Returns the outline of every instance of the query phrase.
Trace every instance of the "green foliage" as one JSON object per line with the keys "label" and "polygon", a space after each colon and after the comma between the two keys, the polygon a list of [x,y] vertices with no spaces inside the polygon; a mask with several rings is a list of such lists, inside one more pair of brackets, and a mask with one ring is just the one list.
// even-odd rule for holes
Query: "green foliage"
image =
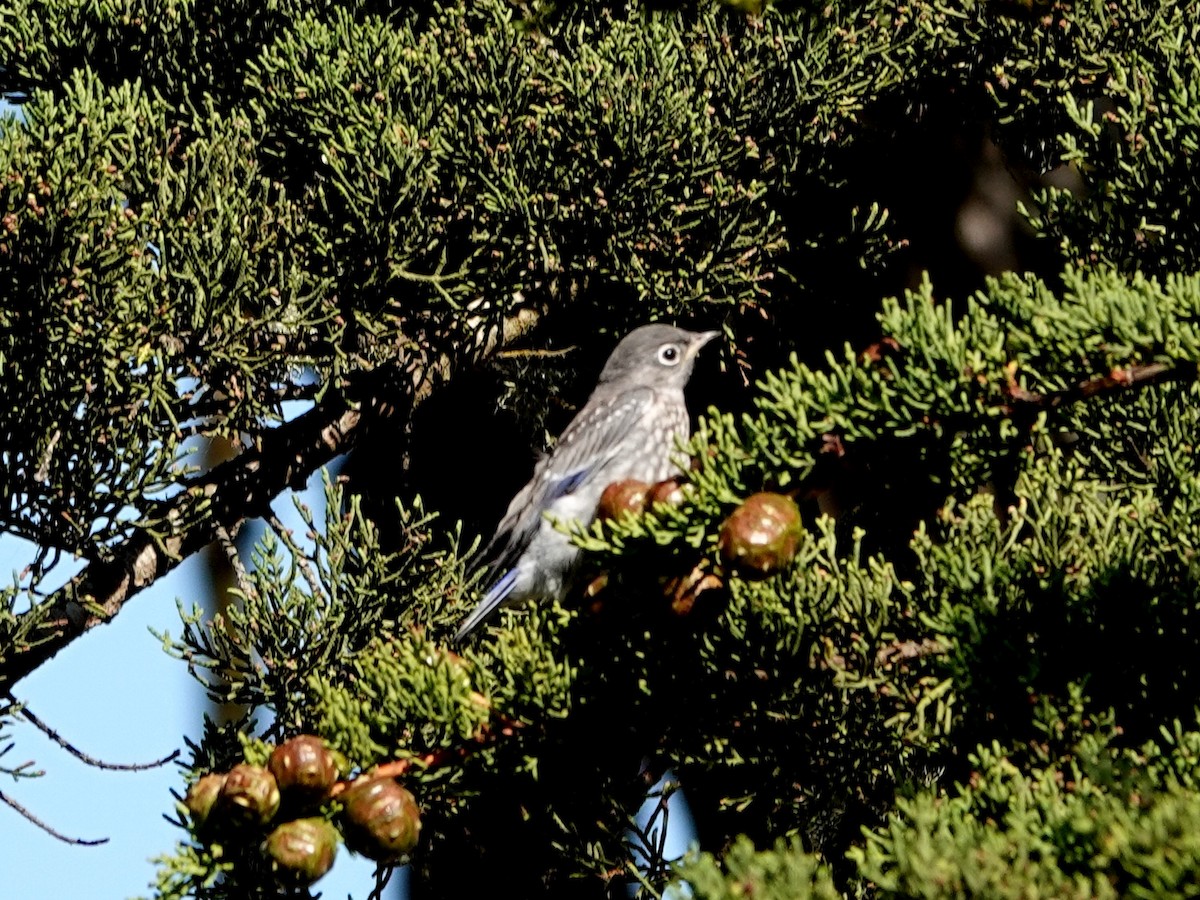
{"label": "green foliage", "polygon": [[[174,445],[162,448],[162,436],[136,430],[117,441],[111,406],[127,407],[134,415],[146,409],[145,420],[165,411],[164,358],[170,354],[144,324],[153,312],[157,278],[147,257],[148,235],[122,189],[120,172],[131,170],[134,180],[147,177],[136,156],[137,127],[154,116],[154,106],[135,85],[108,95],[87,75],[76,75],[60,104],[47,96],[24,128],[6,128],[0,138],[0,167],[4,172],[4,234],[0,249],[5,257],[2,366],[9,373],[2,424],[6,454],[14,477],[4,481],[4,507],[22,510],[14,525],[32,538],[44,533],[64,549],[77,549],[96,531],[100,546],[122,532],[123,495],[145,483],[158,490],[169,481]],[[92,437],[85,452],[62,440],[65,422],[80,421]],[[91,305],[85,285],[98,282],[108,288]]]}
{"label": "green foliage", "polygon": [[898,33],[917,32],[892,52],[913,75],[899,91],[905,97],[907,114],[938,102],[969,119],[984,118],[1011,165],[1051,176],[1035,190],[1028,212],[1035,229],[1058,244],[1068,261],[1083,265],[1106,263],[1128,271],[1194,271],[1198,262],[1194,202],[1198,184],[1193,159],[1200,137],[1195,100],[1200,70],[1192,50],[1200,29],[1189,3],[1142,0],[1114,5],[1101,3],[1056,4],[1036,2],[968,2],[951,8],[931,1],[907,4],[895,14]]}
{"label": "green foliage", "polygon": [[252,555],[253,566],[234,593],[238,601],[223,614],[207,620],[199,606],[181,612],[185,628],[179,640],[162,637],[167,651],[185,660],[205,683],[213,701],[273,709],[279,731],[304,727],[313,720],[311,679],[352,659],[382,634],[395,629],[398,618],[407,627],[449,618],[441,606],[457,593],[463,575],[449,542],[442,548],[431,547],[433,515],[424,513],[418,497],[410,507],[397,506],[397,525],[404,537],[403,549],[391,554],[381,548],[375,525],[362,515],[358,497],[343,499],[342,488],[326,480],[326,520],[318,529],[309,508],[296,504],[309,530],[302,540],[287,531],[267,531]]}
{"label": "green foliage", "polygon": [[176,490],[190,467],[185,439],[194,432],[224,436],[278,417],[277,385],[290,376],[297,360],[259,343],[266,329],[307,331],[323,318],[284,244],[294,216],[283,200],[272,203],[266,183],[247,174],[238,151],[247,138],[246,124],[211,119],[212,132],[181,151],[161,122],[163,107],[135,83],[107,92],[90,73],[75,73],[61,98],[39,92],[28,107],[25,125],[6,128],[0,138],[0,167],[4,172],[4,233],[0,241],[6,301],[0,320],[6,389],[0,428],[11,476],[2,489],[10,530],[56,549],[99,557],[137,521],[156,524],[154,502],[163,492]]}
{"label": "green foliage", "polygon": [[1200,845],[1196,837],[1200,813],[1200,795],[1196,790],[1196,732],[1183,731],[1176,722],[1174,733],[1164,733],[1165,742],[1120,750],[1106,734],[1089,734],[1063,759],[1038,759],[1024,765],[996,745],[981,747],[970,757],[974,770],[967,784],[959,786],[949,798],[929,791],[900,802],[888,822],[853,853],[863,876],[873,882],[880,896],[917,897],[985,896],[1182,897],[1192,894],[1200,865]]}
{"label": "green foliage", "polygon": [[[900,301],[887,301],[880,316],[884,358],[878,361],[846,347],[841,360],[831,354],[823,371],[795,362],[791,371],[767,375],[756,421],[747,424],[754,438],[742,451],[746,467],[758,467],[759,473],[738,475],[737,485],[801,480],[815,470],[824,434],[836,433],[845,446],[861,440],[912,440],[922,456],[943,459],[949,466],[950,483],[970,489],[999,457],[1010,454],[1014,442],[1031,440],[1015,426],[1022,416],[1032,416],[1059,403],[1052,395],[1067,394],[1122,367],[1155,362],[1185,364],[1197,358],[1200,317],[1200,281],[1193,277],[1170,278],[1164,285],[1135,276],[1130,282],[1113,273],[1088,275],[1072,269],[1063,274],[1064,290],[1058,298],[1036,280],[1007,276],[969,300],[960,319],[945,305],[935,304],[930,284]],[[1035,422],[1033,438],[1048,425]]]}
{"label": "green foliage", "polygon": [[181,842],[175,849],[174,853],[156,858],[159,867],[154,885],[155,897],[166,898],[185,898],[201,892],[210,892],[219,888],[222,879],[227,877],[233,869],[233,861],[221,859],[220,850],[210,850]]}
{"label": "green foliage", "polygon": [[[388,464],[327,487],[323,519],[300,507],[307,534],[290,534],[271,517],[220,615],[189,603],[180,637],[162,640],[235,715],[206,725],[186,777],[265,760],[271,744],[302,731],[321,735],[357,773],[396,763],[421,805],[424,825],[413,873],[429,893],[458,897],[493,888],[499,871],[514,895],[614,895],[688,889],[697,897],[886,895],[1170,895],[1195,881],[1198,734],[1170,724],[1194,717],[1200,490],[1200,278],[1196,18],[1188,2],[782,3],[758,11],[735,4],[171,2],[16,0],[0,11],[0,92],[22,99],[21,117],[0,126],[0,527],[35,544],[35,562],[0,599],[0,665],[56,636],[54,563],[63,555],[115,566],[135,533],[170,558],[186,534],[214,535],[235,558],[234,524],[267,513],[253,478],[276,466],[297,486],[314,445],[334,455],[357,427]],[[506,613],[468,647],[448,644],[476,591],[462,534],[492,524],[492,505],[524,479],[500,455],[494,402],[514,412],[521,458],[590,386],[593,358],[631,325],[662,317],[722,328],[726,341],[709,408],[679,459],[689,476],[684,503],[618,522],[562,524],[586,550],[587,599]],[[1015,175],[1034,263],[949,299],[938,276],[908,280],[906,269],[942,266],[923,209],[968,189],[906,167],[938,132],[955,148],[987,142]],[[789,493],[805,508],[806,528],[792,563],[764,580],[730,569],[718,550],[723,523],[746,497],[763,489]],[[256,844],[191,833],[162,866],[160,897],[270,896],[275,887]],[[675,870],[634,847],[632,813],[667,768],[685,787],[703,847]],[[215,479],[214,444],[238,454],[240,479]],[[299,430],[293,400],[319,420]]]}
{"label": "green foliage", "polygon": [[[1081,192],[1049,187],[1037,195],[1038,211],[1032,216],[1035,226],[1062,238],[1064,251],[1080,263],[1100,261],[1153,272],[1193,271],[1200,260],[1195,208],[1197,177],[1191,160],[1200,147],[1200,113],[1195,102],[1200,90],[1200,63],[1192,49],[1200,35],[1200,25],[1184,5],[1133,2],[1084,20],[1078,39],[1095,47],[1086,77],[1093,82],[1088,90],[1070,93],[1061,102],[1070,124],[1058,135],[1061,163],[1083,173],[1088,185],[1095,185],[1094,197],[1081,196]],[[1113,41],[1118,35],[1135,37],[1118,47]]]}
{"label": "green foliage", "polygon": [[[733,122],[718,128],[691,73],[713,65],[713,33],[692,34],[668,22],[614,24],[570,58],[517,31],[499,9],[449,10],[419,31],[343,14],[326,23],[311,19],[259,56],[248,78],[268,153],[279,153],[286,171],[310,167],[321,176],[318,203],[330,224],[357,223],[357,228],[331,230],[327,264],[348,279],[340,288],[374,313],[473,303],[504,304],[509,296],[573,298],[590,281],[621,286],[622,291],[672,311],[706,298],[754,299],[763,269],[742,256],[768,253],[781,242],[743,138],[737,101],[729,97]],[[715,225],[724,233],[715,245],[710,236]]]}
{"label": "green foliage", "polygon": [[[1051,298],[1036,281],[1005,280],[972,300],[961,318],[935,314],[927,293],[917,292],[880,313],[885,337],[895,349],[886,362],[850,354],[820,370],[797,364],[762,381],[757,414],[709,417],[691,448],[700,462],[687,503],[642,520],[597,524],[579,539],[642,586],[645,571],[680,572],[694,566],[726,577],[726,603],[680,658],[701,660],[695,671],[672,655],[642,676],[652,697],[667,692],[681,708],[655,711],[665,749],[690,793],[719,771],[720,813],[706,824],[733,831],[753,821],[756,839],[798,830],[826,853],[848,845],[847,821],[868,825],[892,788],[962,773],[958,747],[981,740],[1048,734],[1062,742],[1064,725],[1051,712],[1082,682],[1099,708],[1112,708],[1129,736],[1152,737],[1164,715],[1188,715],[1196,697],[1195,639],[1188,624],[1196,614],[1196,385],[1168,384],[1129,401],[1097,399],[1109,412],[1089,411],[1082,398],[1025,412],[1016,398],[1054,397],[1136,361],[1176,359],[1180,377],[1192,378],[1195,280],[1149,281],[1068,275],[1068,294]],[[866,555],[867,531],[846,543],[827,519],[809,531],[789,572],[753,583],[723,571],[716,544],[721,523],[739,499],[769,481],[789,485],[816,472],[825,435],[837,435],[852,479],[859,460],[871,460],[878,493],[843,515],[846,520],[913,528],[907,549],[875,537],[881,552]],[[888,513],[891,497],[920,477],[926,486],[927,520],[917,508]],[[897,455],[890,471],[861,442],[882,442],[894,450],[925,430],[920,454]],[[953,479],[941,477],[964,447],[976,449],[978,463]],[[1130,471],[1126,414],[1137,417],[1141,467]],[[1099,336],[1092,365],[1077,322]],[[1030,340],[1043,315],[1062,326]],[[1168,324],[1156,340],[1154,323],[1160,314]],[[1003,310],[1008,327],[1000,327],[991,310]],[[996,508],[1002,486],[1008,508]]]}
{"label": "green foliage", "polygon": [[778,841],[772,851],[756,853],[751,843],[744,838],[735,842],[722,863],[710,854],[693,854],[676,866],[677,880],[671,891],[686,891],[698,900],[736,900],[747,897],[781,900],[836,900],[842,896],[836,889],[827,868],[797,844]]}
{"label": "green foliage", "polygon": [[335,736],[339,748],[352,760],[377,760],[405,754],[411,744],[426,749],[454,746],[473,737],[486,721],[486,710],[478,695],[472,695],[471,682],[460,664],[435,644],[414,639],[400,640],[369,647],[355,659],[352,687],[329,683],[327,678],[316,677],[313,687],[317,700],[317,731]]}

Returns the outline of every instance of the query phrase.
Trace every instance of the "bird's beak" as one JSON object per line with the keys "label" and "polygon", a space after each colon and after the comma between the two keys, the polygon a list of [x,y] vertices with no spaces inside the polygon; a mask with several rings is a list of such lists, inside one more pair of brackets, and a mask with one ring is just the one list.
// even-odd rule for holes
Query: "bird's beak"
{"label": "bird's beak", "polygon": [[693,338],[688,350],[689,357],[695,357],[703,347],[714,339],[720,336],[720,332],[715,330],[699,333]]}

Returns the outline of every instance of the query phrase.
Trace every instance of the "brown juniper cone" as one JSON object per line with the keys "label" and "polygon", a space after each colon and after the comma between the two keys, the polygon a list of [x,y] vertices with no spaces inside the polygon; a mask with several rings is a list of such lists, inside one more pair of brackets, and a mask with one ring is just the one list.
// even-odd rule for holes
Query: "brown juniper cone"
{"label": "brown juniper cone", "polygon": [[[685,500],[684,481],[677,476],[652,484],[632,479],[615,482],[606,487],[598,504],[596,516],[597,520],[612,520],[621,518],[627,511],[638,516],[657,503],[678,506]],[[584,590],[583,595],[591,612],[596,615],[604,609],[604,599],[600,596],[608,584],[608,573],[602,573],[588,583]],[[669,588],[667,592],[669,596],[675,588]]]}
{"label": "brown juniper cone", "polygon": [[618,520],[627,512],[636,515],[641,514],[646,507],[648,493],[651,489],[651,484],[638,480],[628,479],[609,484],[603,492],[597,506],[596,519],[601,520]]}
{"label": "brown juniper cone", "polygon": [[672,478],[657,483],[653,485],[647,495],[646,504],[651,507],[656,504],[666,504],[672,506],[678,506],[682,504],[685,498],[684,482],[678,478]]}
{"label": "brown juniper cone", "polygon": [[277,811],[280,803],[280,793],[274,777],[263,767],[246,764],[238,764],[228,774],[219,796],[220,809],[234,822],[262,825],[270,821]]}
{"label": "brown juniper cone", "polygon": [[745,576],[750,575],[766,576],[785,568],[794,558],[804,531],[799,509],[792,498],[781,494],[762,492],[747,498],[722,525],[719,537],[719,550],[725,562]]}
{"label": "brown juniper cone", "polygon": [[281,824],[274,829],[263,844],[263,849],[272,861],[272,867],[278,879],[283,883],[302,886],[310,885],[326,874],[332,866],[336,855],[338,836],[336,829],[324,818],[315,817],[295,820]]}
{"label": "brown juniper cone", "polygon": [[195,828],[201,828],[206,824],[224,786],[227,776],[223,773],[214,773],[203,776],[190,786],[183,801],[188,811]]}
{"label": "brown juniper cone", "polygon": [[419,808],[412,794],[392,778],[375,778],[364,776],[354,781],[340,797],[346,842],[353,851],[378,862],[398,862],[414,850],[417,844],[421,825]]}
{"label": "brown juniper cone", "polygon": [[276,747],[269,758],[268,766],[282,793],[291,792],[309,798],[320,798],[336,783],[339,773],[335,758],[321,738],[311,735],[299,735],[288,740]]}

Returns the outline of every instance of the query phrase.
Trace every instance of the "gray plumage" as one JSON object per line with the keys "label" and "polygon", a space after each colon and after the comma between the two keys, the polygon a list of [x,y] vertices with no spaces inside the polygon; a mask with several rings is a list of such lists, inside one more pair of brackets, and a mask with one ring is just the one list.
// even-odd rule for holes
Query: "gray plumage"
{"label": "gray plumage", "polygon": [[671,458],[678,440],[687,438],[690,424],[682,391],[690,376],[697,352],[718,332],[695,333],[662,324],[642,326],[626,336],[612,352],[589,399],[562,434],[551,452],[538,461],[531,480],[512,500],[485,552],[488,556],[489,586],[485,596],[457,631],[456,640],[464,639],[503,605],[534,599],[562,599],[569,587],[581,551],[546,516],[558,521],[590,522],[606,486],[628,478],[654,483],[677,473]]}

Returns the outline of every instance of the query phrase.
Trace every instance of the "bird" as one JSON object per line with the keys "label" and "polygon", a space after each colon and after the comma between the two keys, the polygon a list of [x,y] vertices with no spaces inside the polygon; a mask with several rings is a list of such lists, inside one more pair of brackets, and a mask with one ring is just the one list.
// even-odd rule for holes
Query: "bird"
{"label": "bird", "polygon": [[532,478],[513,498],[493,537],[479,555],[488,562],[485,595],[456,631],[455,642],[462,642],[503,606],[533,600],[561,600],[569,589],[581,552],[554,522],[591,522],[605,487],[615,482],[630,479],[653,483],[667,479],[679,471],[672,458],[678,442],[689,437],[689,419],[683,393],[700,350],[720,333],[715,331],[694,332],[663,324],[648,324],[629,332],[612,351],[588,400],[559,437],[552,450],[536,463]]}

